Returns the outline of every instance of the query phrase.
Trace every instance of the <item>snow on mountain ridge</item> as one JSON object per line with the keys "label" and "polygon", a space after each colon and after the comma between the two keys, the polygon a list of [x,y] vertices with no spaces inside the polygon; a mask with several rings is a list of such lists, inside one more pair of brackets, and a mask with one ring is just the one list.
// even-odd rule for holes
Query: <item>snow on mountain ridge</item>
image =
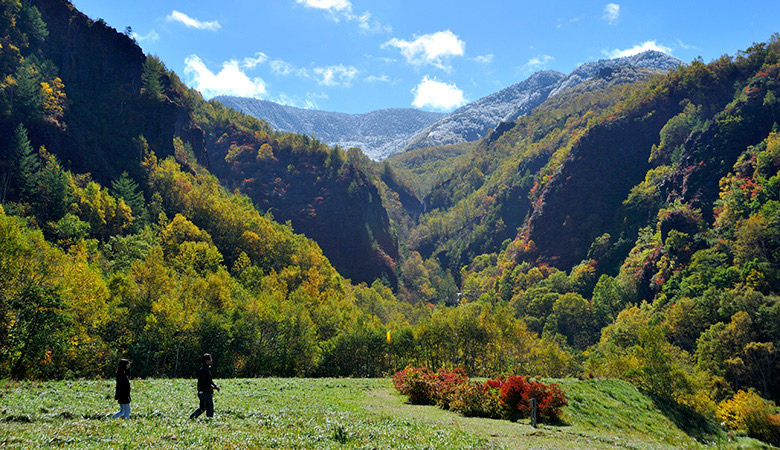
{"label": "snow on mountain ridge", "polygon": [[[684,63],[680,60],[664,53],[650,50],[636,55],[585,63],[567,75],[554,71],[543,71],[535,73],[525,80],[470,103],[449,114],[429,112],[409,108],[384,109],[361,114],[350,114],[297,108],[257,99],[221,96],[215,99],[226,105],[244,113],[266,121],[275,130],[312,135],[329,145],[338,145],[344,148],[359,147],[373,160],[382,160],[394,154],[418,148],[456,144],[480,139],[503,122],[510,122],[530,112],[549,98],[603,74],[605,70],[616,70],[627,67],[660,71],[670,70]],[[633,70],[633,77],[645,76],[652,71]]]}

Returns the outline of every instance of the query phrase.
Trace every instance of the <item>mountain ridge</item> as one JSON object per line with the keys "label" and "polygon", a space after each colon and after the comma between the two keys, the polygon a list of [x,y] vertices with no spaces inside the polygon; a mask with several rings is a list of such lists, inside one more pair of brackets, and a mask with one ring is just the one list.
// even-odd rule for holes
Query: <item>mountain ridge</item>
{"label": "mountain ridge", "polygon": [[419,148],[449,145],[475,141],[487,135],[489,130],[497,128],[502,122],[511,122],[528,113],[548,99],[587,80],[600,76],[607,77],[620,67],[645,68],[660,72],[679,66],[685,62],[661,52],[650,50],[636,55],[602,60],[583,64],[568,74],[550,70],[536,72],[524,80],[467,104],[449,114],[430,112],[409,108],[387,108],[360,114],[353,114],[305,109],[258,99],[229,96],[219,96],[214,98],[227,106],[266,122],[273,128],[280,131],[294,132],[316,137],[329,145],[338,145],[344,148],[358,147],[373,160],[383,160],[392,155]]}
{"label": "mountain ridge", "polygon": [[[449,145],[480,139],[487,135],[489,129],[494,129],[502,122],[511,122],[542,104],[545,100],[596,76],[606,69],[614,69],[625,66],[647,68],[663,71],[682,65],[683,61],[661,52],[651,50],[635,55],[604,60],[583,64],[567,75],[552,71],[536,72],[526,80],[475,101],[458,109],[412,139],[400,152],[426,147]],[[507,96],[516,98],[519,103],[501,101]],[[495,110],[503,112],[503,117],[498,118],[499,114],[491,114]],[[561,74],[553,82],[554,74]]]}
{"label": "mountain ridge", "polygon": [[410,108],[387,108],[358,114],[313,110],[284,105],[265,100],[230,96],[219,96],[214,99],[236,110],[265,121],[273,128],[279,131],[294,132],[316,137],[329,145],[337,145],[343,148],[360,147],[370,158],[381,160],[421,130],[445,116],[445,113],[428,112]]}

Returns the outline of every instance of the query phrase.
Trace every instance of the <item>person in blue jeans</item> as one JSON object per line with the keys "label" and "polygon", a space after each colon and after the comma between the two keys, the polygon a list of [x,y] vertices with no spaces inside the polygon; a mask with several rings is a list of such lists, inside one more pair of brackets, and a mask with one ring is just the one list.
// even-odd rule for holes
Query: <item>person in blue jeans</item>
{"label": "person in blue jeans", "polygon": [[116,385],[114,398],[118,401],[121,410],[111,417],[114,418],[122,417],[129,420],[131,411],[130,408],[130,404],[131,400],[130,395],[131,390],[129,378],[129,372],[130,362],[126,359],[121,359],[118,364],[116,376]]}
{"label": "person in blue jeans", "polygon": [[190,415],[190,419],[194,419],[198,417],[205,411],[208,418],[212,418],[214,413],[213,396],[214,390],[219,391],[220,389],[213,381],[210,368],[212,363],[212,359],[211,354],[207,353],[202,356],[202,365],[197,374],[198,380],[197,386],[199,402],[199,407]]}

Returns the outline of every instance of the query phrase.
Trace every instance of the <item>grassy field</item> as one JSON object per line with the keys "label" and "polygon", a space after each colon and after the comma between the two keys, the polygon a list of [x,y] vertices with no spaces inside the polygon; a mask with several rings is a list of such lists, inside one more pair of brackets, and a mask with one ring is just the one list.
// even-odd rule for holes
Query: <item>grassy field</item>
{"label": "grassy field", "polygon": [[216,418],[191,421],[187,417],[197,405],[194,380],[132,380],[132,420],[111,420],[108,416],[119,409],[113,398],[114,381],[0,382],[0,446],[34,448],[44,447],[113,448],[161,447],[170,448],[587,448],[626,447],[632,448],[697,447],[707,442],[722,446],[755,446],[759,442],[744,439],[732,442],[711,423],[695,420],[657,404],[627,383],[612,380],[596,381],[559,380],[571,404],[564,410],[563,425],[532,427],[527,423],[463,417],[433,406],[412,406],[394,390],[389,379],[285,379],[269,378],[224,380],[219,383],[223,390],[215,395]]}

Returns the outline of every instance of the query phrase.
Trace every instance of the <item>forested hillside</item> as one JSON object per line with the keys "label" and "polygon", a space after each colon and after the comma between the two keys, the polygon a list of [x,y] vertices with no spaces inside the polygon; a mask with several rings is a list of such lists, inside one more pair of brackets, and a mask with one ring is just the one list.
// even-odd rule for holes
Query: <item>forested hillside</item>
{"label": "forested hillside", "polygon": [[[78,173],[90,173],[95,180],[107,185],[126,171],[135,181],[141,181],[139,167],[143,157],[137,141],[141,135],[151,150],[161,157],[176,155],[179,160],[199,164],[219,175],[230,189],[253,183],[273,187],[256,196],[250,187],[246,191],[261,210],[275,215],[280,222],[291,221],[295,230],[317,241],[341,273],[359,282],[383,277],[394,286],[396,278],[392,267],[398,256],[397,244],[378,194],[377,178],[364,169],[356,170],[357,164],[341,167],[347,159],[344,151],[333,149],[334,161],[325,169],[322,143],[295,135],[274,132],[265,124],[235,113],[216,102],[208,103],[184,85],[176,74],[166,69],[158,58],[145,56],[131,38],[109,27],[101,20],[93,21],[77,11],[67,1],[35,1],[40,30],[33,33],[22,65],[35,67],[27,75],[17,74],[24,90],[14,87],[17,96],[46,98],[24,99],[13,107],[16,120],[5,122],[5,131],[9,136],[23,115],[31,115],[30,108],[42,109],[47,118],[34,124],[25,122],[35,149],[42,144]],[[41,95],[24,84],[47,82],[47,92]],[[265,170],[244,177],[241,168],[252,164]],[[353,201],[334,204],[333,197],[339,199],[349,191]],[[276,154],[259,152],[264,143]],[[250,159],[238,157],[252,146]]]}
{"label": "forested hillside", "polygon": [[[621,378],[697,418],[715,421],[777,443],[777,418],[769,401],[780,398],[777,349],[780,344],[780,130],[777,125],[780,89],[780,36],[709,63],[697,60],[663,75],[632,69],[605,72],[549,99],[529,115],[503,125],[474,145],[418,150],[398,165],[372,162],[356,148],[347,152],[304,136],[274,132],[264,123],[203,99],[157,59],[143,54],[130,38],[80,14],[66,0],[3,1],[0,22],[0,296],[0,376],[18,378],[107,377],[120,357],[133,358],[136,376],[189,376],[204,350],[220,356],[215,376],[303,375],[380,376],[414,365],[463,368],[469,375],[495,377],[508,374]],[[750,420],[734,421],[734,411],[749,411]]]}
{"label": "forested hillside", "polygon": [[[706,398],[719,400],[741,389],[754,388],[766,398],[776,399],[780,393],[777,382],[780,306],[778,268],[779,202],[777,100],[780,77],[780,42],[775,35],[766,43],[756,44],[732,58],[727,56],[708,64],[697,60],[666,75],[629,83],[606,83],[600,89],[570,90],[540,106],[535,113],[495,132],[458,159],[450,174],[441,177],[424,199],[431,211],[421,216],[410,236],[409,248],[426,266],[439,267],[456,279],[462,293],[461,303],[508,304],[532,332],[562,343],[582,359],[589,374],[623,377],[644,388],[702,408]],[[435,148],[426,160],[436,160]],[[435,293],[426,298],[446,300]]]}

